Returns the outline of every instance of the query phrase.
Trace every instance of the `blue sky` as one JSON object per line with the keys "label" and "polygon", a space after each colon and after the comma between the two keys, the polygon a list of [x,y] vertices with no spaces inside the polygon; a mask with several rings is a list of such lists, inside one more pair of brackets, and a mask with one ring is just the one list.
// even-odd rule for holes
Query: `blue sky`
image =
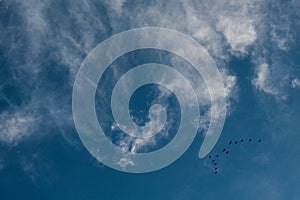
{"label": "blue sky", "polygon": [[[237,0],[219,1],[158,1],[104,0],[24,1],[0,0],[0,194],[2,199],[148,199],[300,199],[300,193],[300,155],[300,124],[300,37],[300,4],[298,0],[281,1]],[[140,174],[123,173],[105,166],[94,158],[84,147],[75,128],[72,116],[72,92],[74,80],[81,63],[92,49],[102,41],[119,32],[144,26],[162,27],[176,30],[191,36],[209,52],[222,74],[227,96],[227,116],[221,137],[210,154],[213,158],[198,159],[198,153],[205,131],[200,131],[190,148],[176,161],[167,167],[150,173]],[[138,61],[143,62],[152,56],[146,57],[138,56]],[[162,63],[167,58],[160,54]],[[141,99],[145,98],[142,91],[136,93],[142,95]],[[204,124],[208,116],[203,115]],[[214,173],[216,166],[218,173]]]}

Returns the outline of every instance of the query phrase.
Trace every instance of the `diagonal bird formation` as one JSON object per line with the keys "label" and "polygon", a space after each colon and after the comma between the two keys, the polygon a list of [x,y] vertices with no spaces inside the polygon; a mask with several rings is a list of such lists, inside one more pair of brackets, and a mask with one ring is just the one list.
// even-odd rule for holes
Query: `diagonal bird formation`
{"label": "diagonal bird formation", "polygon": [[[217,174],[218,173],[217,160],[215,160],[221,156],[218,154],[214,155],[209,155],[208,158],[211,159],[212,163],[214,166],[214,174]],[[235,144],[235,145],[239,143],[243,143],[245,141],[244,139],[240,139],[238,142],[238,140],[234,141],[230,140],[232,141],[229,141],[228,145],[230,145]],[[225,148],[222,151],[223,154],[227,155],[229,154],[229,150]],[[248,141],[248,143],[254,142],[252,138],[249,138]],[[260,143],[262,142],[262,139],[258,139],[257,142]]]}

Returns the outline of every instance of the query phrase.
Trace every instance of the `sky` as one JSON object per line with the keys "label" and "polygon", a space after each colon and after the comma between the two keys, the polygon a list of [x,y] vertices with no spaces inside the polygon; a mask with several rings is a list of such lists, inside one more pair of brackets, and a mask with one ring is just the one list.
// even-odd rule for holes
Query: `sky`
{"label": "sky", "polygon": [[[276,199],[300,199],[300,144],[300,34],[300,2],[296,0],[236,0],[216,1],[176,0],[172,1],[100,0],[61,0],[57,1],[43,0],[0,0],[0,191],[1,199],[102,199],[106,200],[131,199],[246,199]],[[196,92],[201,98],[202,107],[198,132],[192,144],[180,158],[164,168],[148,173],[127,173],[110,168],[92,156],[81,141],[73,120],[72,107],[72,94],[75,78],[81,64],[91,51],[101,42],[120,32],[140,27],[158,27],[176,30],[193,38],[208,52],[222,75],[226,96],[227,113],[221,136],[209,155],[202,159],[198,157],[199,150],[207,129],[207,124],[210,118],[207,88],[203,88],[201,77],[195,76],[191,67],[185,60],[164,51],[151,49],[134,51],[122,56],[114,62],[97,87],[96,104],[97,118],[105,129],[113,129],[109,104],[102,97],[109,95],[113,85],[122,74],[118,67],[123,66],[128,69],[135,65],[153,61],[176,66],[200,88]],[[137,152],[153,151],[162,147],[172,140],[176,132],[180,116],[178,99],[165,88],[155,85],[147,85],[135,91],[128,106],[135,123],[142,125],[150,121],[146,115],[152,102],[167,106],[167,124],[164,130],[169,133],[156,138],[147,144],[129,141],[126,137],[108,136],[113,143],[122,148]],[[170,85],[182,84],[175,79]]]}

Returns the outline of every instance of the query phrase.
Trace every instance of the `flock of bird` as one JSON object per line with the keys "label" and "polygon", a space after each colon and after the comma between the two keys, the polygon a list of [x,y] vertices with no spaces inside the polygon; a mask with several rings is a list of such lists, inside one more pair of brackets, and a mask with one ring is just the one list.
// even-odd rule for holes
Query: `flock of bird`
{"label": "flock of bird", "polygon": [[[213,155],[209,155],[209,157],[207,158],[211,159],[212,162],[214,167],[214,174],[217,174],[218,172],[217,162],[216,160],[221,156],[218,154],[214,155],[213,157]],[[228,145],[236,144],[240,143],[249,142],[247,143],[256,142],[251,138],[247,139],[249,140],[240,139],[238,142],[238,140],[234,141],[229,141]],[[225,148],[224,148],[222,152],[223,154],[227,155],[229,154],[229,150]],[[260,143],[263,141],[260,139],[258,139],[257,142]]]}

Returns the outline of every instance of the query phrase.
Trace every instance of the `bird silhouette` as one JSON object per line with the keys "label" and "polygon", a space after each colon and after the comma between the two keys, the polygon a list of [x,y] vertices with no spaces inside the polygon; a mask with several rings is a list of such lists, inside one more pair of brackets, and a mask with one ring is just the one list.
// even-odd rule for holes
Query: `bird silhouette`
{"label": "bird silhouette", "polygon": [[261,142],[261,139],[259,139],[258,142]]}

